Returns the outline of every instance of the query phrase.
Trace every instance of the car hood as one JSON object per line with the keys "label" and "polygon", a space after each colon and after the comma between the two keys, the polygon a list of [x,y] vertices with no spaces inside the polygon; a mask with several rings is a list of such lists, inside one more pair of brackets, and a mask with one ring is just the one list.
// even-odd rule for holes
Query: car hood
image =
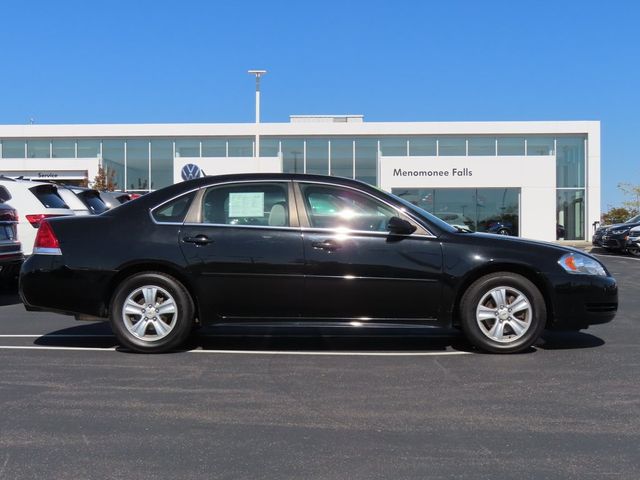
{"label": "car hood", "polygon": [[538,248],[542,248],[552,250],[560,254],[575,252],[585,255],[590,256],[590,254],[581,249],[569,246],[560,245],[555,243],[544,241],[507,236],[488,233],[476,233],[462,233],[459,235],[472,235],[474,238],[485,239],[495,245],[502,245],[506,247],[517,248],[525,248],[528,246],[534,246]]}

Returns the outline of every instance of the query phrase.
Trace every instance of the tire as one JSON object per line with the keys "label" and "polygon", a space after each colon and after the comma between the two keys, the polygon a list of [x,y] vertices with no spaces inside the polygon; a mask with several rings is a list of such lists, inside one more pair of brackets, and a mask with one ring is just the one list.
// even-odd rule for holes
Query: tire
{"label": "tire", "polygon": [[631,255],[636,257],[640,257],[640,247],[635,246],[633,247],[629,247],[627,248],[627,252]]}
{"label": "tire", "polygon": [[[545,302],[541,293],[533,283],[523,276],[510,272],[497,272],[480,278],[471,285],[462,296],[459,309],[462,329],[468,340],[479,349],[495,353],[515,353],[525,350],[535,343],[540,336],[545,327],[547,315]],[[516,305],[512,310],[511,305]]]}
{"label": "tire", "polygon": [[118,286],[111,302],[110,320],[113,331],[121,344],[134,351],[144,353],[163,353],[179,347],[183,344],[191,333],[194,322],[194,305],[191,297],[183,285],[176,279],[166,274],[158,272],[144,272],[129,277]]}
{"label": "tire", "polygon": [[502,235],[510,236],[510,231],[507,229],[503,229],[505,228],[498,230],[497,234]]}

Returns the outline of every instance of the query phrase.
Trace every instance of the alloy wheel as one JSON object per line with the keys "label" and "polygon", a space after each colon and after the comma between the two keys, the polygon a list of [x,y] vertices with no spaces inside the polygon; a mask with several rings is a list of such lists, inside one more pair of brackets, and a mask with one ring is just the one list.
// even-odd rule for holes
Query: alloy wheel
{"label": "alloy wheel", "polygon": [[491,340],[502,343],[509,343],[519,339],[529,330],[532,321],[533,311],[531,303],[527,296],[515,288],[506,286],[498,286],[483,295],[476,308],[476,321],[482,333]]}
{"label": "alloy wheel", "polygon": [[146,285],[136,289],[126,297],[122,310],[123,323],[130,334],[143,341],[155,341],[166,337],[173,329],[177,323],[178,311],[175,299],[164,289],[155,285]]}

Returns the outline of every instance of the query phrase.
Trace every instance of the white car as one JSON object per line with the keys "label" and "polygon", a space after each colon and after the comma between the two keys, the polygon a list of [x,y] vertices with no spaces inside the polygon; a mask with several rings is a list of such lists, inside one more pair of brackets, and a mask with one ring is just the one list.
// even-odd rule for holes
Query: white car
{"label": "white car", "polygon": [[0,177],[0,185],[5,187],[11,195],[11,204],[17,211],[19,220],[17,228],[20,241],[25,255],[31,255],[36,234],[41,221],[48,217],[74,215],[73,211],[67,206],[58,193],[56,185],[41,182]]}
{"label": "white car", "polygon": [[104,212],[110,208],[102,201],[99,191],[88,188],[65,185],[57,185],[58,193],[66,204],[72,209],[75,215],[96,215]]}

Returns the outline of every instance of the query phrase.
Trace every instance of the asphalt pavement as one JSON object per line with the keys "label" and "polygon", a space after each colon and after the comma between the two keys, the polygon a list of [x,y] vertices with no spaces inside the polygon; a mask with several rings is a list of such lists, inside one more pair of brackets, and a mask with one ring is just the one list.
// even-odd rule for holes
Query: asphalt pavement
{"label": "asphalt pavement", "polygon": [[614,322],[574,333],[547,333],[537,347],[519,355],[494,355],[475,352],[458,334],[428,335],[425,331],[377,328],[364,331],[340,328],[211,328],[200,330],[187,351],[161,355],[137,355],[119,349],[107,323],[80,323],[67,316],[26,312],[14,292],[0,293],[0,479],[358,479],[639,479],[640,472],[640,261],[629,257],[601,256],[620,284],[620,310]]}

